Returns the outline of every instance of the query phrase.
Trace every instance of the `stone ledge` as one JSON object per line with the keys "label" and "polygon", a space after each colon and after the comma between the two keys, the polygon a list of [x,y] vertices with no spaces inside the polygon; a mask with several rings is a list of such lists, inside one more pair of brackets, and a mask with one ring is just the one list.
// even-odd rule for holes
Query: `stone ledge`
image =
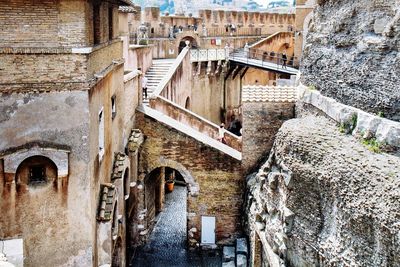
{"label": "stone ledge", "polygon": [[322,95],[317,91],[311,91],[305,85],[299,86],[300,96],[300,100],[317,108],[334,120],[340,124],[345,124],[350,122],[355,115],[357,119],[357,122],[353,131],[352,132],[353,135],[359,134],[363,135],[367,133],[373,137],[375,137],[379,143],[386,144],[393,147],[400,148],[400,123],[387,119],[378,116],[344,104],[340,103],[333,99]]}

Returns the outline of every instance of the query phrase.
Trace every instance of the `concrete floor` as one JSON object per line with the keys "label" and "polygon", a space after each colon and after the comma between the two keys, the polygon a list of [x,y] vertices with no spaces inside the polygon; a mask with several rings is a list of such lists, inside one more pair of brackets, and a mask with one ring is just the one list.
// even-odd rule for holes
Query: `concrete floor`
{"label": "concrete floor", "polygon": [[220,251],[208,251],[192,252],[188,251],[186,241],[186,202],[187,188],[183,186],[179,186],[175,185],[174,192],[166,194],[164,210],[159,214],[157,222],[153,231],[150,236],[149,241],[145,246],[137,249],[130,266],[139,267],[210,267],[219,267],[222,265],[221,260],[221,255]]}

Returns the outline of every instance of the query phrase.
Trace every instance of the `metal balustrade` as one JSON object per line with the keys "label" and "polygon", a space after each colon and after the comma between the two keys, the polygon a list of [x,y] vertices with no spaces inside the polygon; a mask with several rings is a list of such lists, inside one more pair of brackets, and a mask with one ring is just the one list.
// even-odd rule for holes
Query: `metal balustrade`
{"label": "metal balustrade", "polygon": [[229,52],[225,49],[223,48],[221,49],[191,49],[190,52],[190,58],[191,62],[214,61],[221,60],[227,60],[225,59],[229,56]]}
{"label": "metal balustrade", "polygon": [[[271,63],[283,66],[285,58],[284,58],[282,53],[277,53],[273,51],[268,51],[257,49],[250,49],[246,50],[241,48],[242,49],[237,49],[233,51],[234,52],[229,55],[231,59],[239,58],[243,59],[244,57],[247,61],[248,64],[250,59],[255,59],[260,61],[262,66],[266,63]],[[286,65],[287,67],[298,68],[299,64],[299,59],[296,57],[291,56],[287,56],[286,59]]]}
{"label": "metal balustrade", "polygon": [[[201,37],[220,37],[231,36],[235,37],[246,36],[261,36],[261,28],[249,27],[244,28],[244,27],[232,29],[224,27],[216,27],[206,28],[206,32],[201,28],[197,28],[196,30],[192,27],[184,27],[180,29],[177,27],[173,33],[172,38],[176,38],[178,35],[190,32],[191,33],[199,35]],[[167,26],[163,28],[151,28],[147,30],[147,34],[148,38],[171,38],[170,34],[170,30]],[[130,39],[131,43],[136,43],[139,31],[139,29],[133,29],[130,34]]]}

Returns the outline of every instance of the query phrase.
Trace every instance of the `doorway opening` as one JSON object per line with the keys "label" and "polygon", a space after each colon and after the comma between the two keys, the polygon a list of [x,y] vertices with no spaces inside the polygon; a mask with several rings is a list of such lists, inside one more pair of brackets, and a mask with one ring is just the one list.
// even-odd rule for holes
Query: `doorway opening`
{"label": "doorway opening", "polygon": [[[181,173],[173,168],[165,167],[160,167],[152,171],[145,179],[144,187],[145,195],[145,203],[147,211],[147,229],[151,232],[146,244],[138,249],[136,254],[132,262],[133,266],[180,266],[188,262],[187,239],[187,196],[188,192],[187,185]],[[174,185],[172,191],[169,191],[166,182],[174,180]]]}
{"label": "doorway opening", "polygon": [[187,37],[183,37],[179,43],[178,52],[178,54],[182,51],[185,46],[186,48],[186,41],[189,41],[189,47],[192,49],[197,49],[198,47],[196,40],[193,37],[189,36],[185,36]]}

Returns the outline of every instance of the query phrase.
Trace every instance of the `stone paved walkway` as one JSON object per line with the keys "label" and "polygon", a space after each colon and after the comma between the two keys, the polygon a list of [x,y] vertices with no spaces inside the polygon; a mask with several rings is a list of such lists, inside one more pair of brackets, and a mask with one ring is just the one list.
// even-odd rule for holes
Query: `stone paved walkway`
{"label": "stone paved walkway", "polygon": [[214,251],[210,252],[204,251],[199,253],[195,252],[190,252],[187,250],[186,237],[186,197],[187,191],[186,187],[180,186],[175,186],[174,191],[166,194],[166,202],[163,211],[159,214],[158,221],[151,235],[147,245],[137,249],[136,254],[130,266],[139,267],[206,267],[221,267],[221,255],[219,251]]}

